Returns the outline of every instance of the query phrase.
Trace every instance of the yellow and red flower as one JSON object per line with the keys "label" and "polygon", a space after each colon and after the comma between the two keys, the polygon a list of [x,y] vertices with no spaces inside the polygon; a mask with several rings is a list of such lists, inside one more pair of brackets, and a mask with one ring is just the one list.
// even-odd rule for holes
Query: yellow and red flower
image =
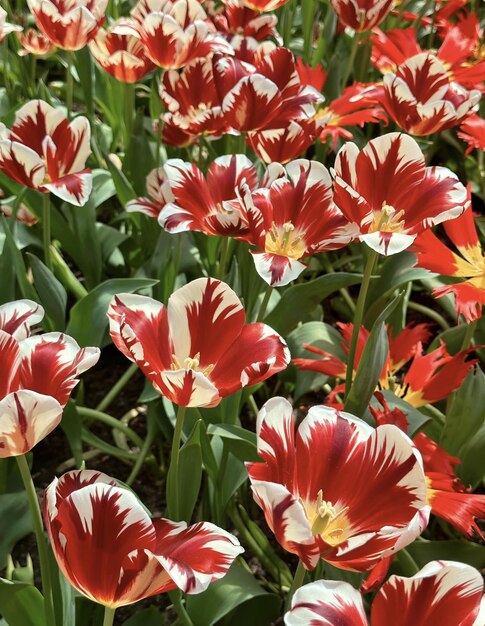
{"label": "yellow and red flower", "polygon": [[313,406],[297,429],[291,405],[284,398],[273,398],[266,403],[258,414],[257,425],[258,452],[264,462],[247,464],[253,494],[278,542],[288,551],[298,555],[307,569],[314,569],[321,558],[340,568],[357,571],[367,571],[383,558],[393,554],[413,541],[427,525],[429,508],[426,504],[426,484],[419,454],[407,436],[395,426],[381,426],[375,429],[356,417],[325,406]]}

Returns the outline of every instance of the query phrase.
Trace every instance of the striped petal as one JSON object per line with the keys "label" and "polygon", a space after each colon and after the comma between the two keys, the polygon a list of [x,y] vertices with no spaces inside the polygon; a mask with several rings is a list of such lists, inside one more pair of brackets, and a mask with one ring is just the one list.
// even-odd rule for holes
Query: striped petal
{"label": "striped petal", "polygon": [[21,355],[19,343],[14,337],[0,329],[0,398],[4,397],[11,391],[15,391],[19,388],[20,380],[19,368],[21,361]]}
{"label": "striped petal", "polygon": [[257,130],[266,126],[276,117],[282,105],[282,97],[279,89],[275,83],[261,74],[252,74],[241,79],[225,97],[222,103],[222,111],[230,126],[240,131]]}
{"label": "striped petal", "polygon": [[44,316],[44,310],[39,304],[27,299],[24,299],[0,305],[0,329],[6,333],[12,335],[16,340],[21,340],[27,337],[30,333],[30,327],[40,322]]}
{"label": "striped petal", "polygon": [[60,423],[62,416],[62,408],[55,398],[28,390],[21,390],[10,394],[0,400],[0,458],[22,455],[29,451],[44,438]]}
{"label": "striped petal", "polygon": [[292,599],[290,611],[286,613],[284,620],[286,626],[368,626],[368,622],[360,593],[349,584],[345,582],[326,580],[320,580],[304,586],[297,590]]}
{"label": "striped petal", "polygon": [[22,341],[20,345],[22,359],[20,367],[20,383],[21,387],[49,395],[57,399],[63,407],[66,404],[73,388],[79,381],[79,376],[88,369],[94,366],[99,359],[100,350],[94,347],[80,348],[76,341],[70,337],[61,333],[46,333],[30,337]]}
{"label": "striped petal", "polygon": [[479,572],[470,566],[460,563],[448,561],[434,561],[429,563],[414,576],[410,578],[392,576],[383,586],[376,596],[372,608],[372,626],[387,626],[391,623],[395,626],[426,626],[432,624],[443,626],[473,626],[479,611],[483,592],[483,580]]}

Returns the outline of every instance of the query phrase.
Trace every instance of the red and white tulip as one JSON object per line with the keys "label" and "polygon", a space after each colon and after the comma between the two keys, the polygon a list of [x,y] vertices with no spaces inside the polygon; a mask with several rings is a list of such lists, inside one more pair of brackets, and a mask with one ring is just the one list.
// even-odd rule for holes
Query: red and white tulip
{"label": "red and white tulip", "polygon": [[291,609],[285,616],[285,626],[390,626],[410,626],[440,624],[440,626],[482,626],[483,622],[478,620],[483,593],[483,580],[478,570],[466,564],[450,561],[432,561],[412,577],[392,576],[382,587],[375,597],[371,609],[370,621],[368,621],[360,593],[347,582],[320,580],[309,584],[297,590],[292,600]]}
{"label": "red and white tulip", "polygon": [[18,34],[19,43],[22,47],[18,52],[18,56],[25,56],[29,54],[37,56],[43,56],[52,53],[55,49],[51,41],[40,32],[31,28],[24,32]]}
{"label": "red and white tulip", "polygon": [[357,226],[358,238],[378,253],[386,255],[395,254],[409,247],[419,233],[436,224],[458,217],[469,204],[466,189],[460,182],[455,174],[443,167],[426,167],[424,156],[417,142],[410,136],[399,133],[389,133],[372,140],[361,150],[352,142],[346,143],[338,153],[333,171],[335,203],[349,221]]}
{"label": "red and white tulip", "polygon": [[59,567],[72,585],[81,593],[96,602],[112,608],[132,604],[142,599],[178,588],[189,594],[201,593],[212,582],[223,577],[235,559],[243,550],[234,536],[208,522],[202,522],[189,526],[184,522],[175,522],[165,519],[151,519],[145,508],[129,489],[119,487],[113,479],[103,473],[87,470],[74,470],[53,481],[45,492],[43,507],[45,524]]}
{"label": "red and white tulip", "polygon": [[325,406],[312,407],[297,429],[291,405],[284,398],[273,398],[265,404],[258,415],[257,424],[258,452],[264,463],[247,463],[253,494],[278,542],[287,550],[298,555],[307,569],[314,569],[321,558],[340,568],[358,571],[370,570],[384,557],[389,556],[410,543],[419,535],[427,524],[429,508],[426,504],[426,483],[420,456],[408,437],[395,426],[382,426],[374,429],[358,418]]}
{"label": "red and white tulip", "polygon": [[14,124],[10,130],[0,123],[0,170],[8,176],[22,185],[35,189],[45,193],[49,192],[65,201],[77,206],[83,206],[88,200],[92,186],[92,172],[84,166],[91,151],[90,144],[90,127],[87,118],[79,116],[69,123],[61,111],[40,100],[32,100],[20,108],[16,114]]}
{"label": "red and white tulip", "polygon": [[119,294],[113,298],[108,311],[112,340],[125,356],[137,364],[158,392],[180,406],[199,407],[216,407],[223,398],[244,387],[263,381],[286,367],[290,358],[286,343],[276,332],[262,323],[246,324],[244,309],[238,297],[225,283],[211,278],[200,278],[189,283],[172,294],[166,307],[149,297],[127,294]]}
{"label": "red and white tulip", "polygon": [[57,47],[66,50],[79,50],[86,46],[88,42],[94,38],[97,32],[104,22],[106,8],[109,0],[28,0],[28,5],[35,18],[39,30]]}
{"label": "red and white tulip", "polygon": [[339,20],[342,24],[359,32],[368,31],[382,22],[392,9],[394,4],[394,0],[330,0],[331,5]]}

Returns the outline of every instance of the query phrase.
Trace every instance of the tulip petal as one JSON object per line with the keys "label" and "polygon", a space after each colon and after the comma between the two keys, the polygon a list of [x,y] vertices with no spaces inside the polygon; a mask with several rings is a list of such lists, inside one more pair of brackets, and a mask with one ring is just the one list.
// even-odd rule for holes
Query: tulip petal
{"label": "tulip petal", "polygon": [[44,316],[44,309],[37,303],[27,299],[24,299],[0,305],[0,329],[9,334],[18,340],[25,339],[30,333],[30,327],[40,322]]}

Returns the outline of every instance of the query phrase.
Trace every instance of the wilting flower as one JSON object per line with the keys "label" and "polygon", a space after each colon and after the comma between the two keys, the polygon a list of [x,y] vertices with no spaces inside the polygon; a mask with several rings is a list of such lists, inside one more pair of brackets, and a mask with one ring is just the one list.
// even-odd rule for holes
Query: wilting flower
{"label": "wilting flower", "polygon": [[245,37],[251,37],[258,41],[263,41],[268,38],[277,36],[276,27],[278,20],[275,14],[263,14],[242,4],[239,0],[226,0],[224,6],[217,10],[210,7],[208,13],[218,32],[231,39],[233,35],[239,35]]}
{"label": "wilting flower", "polygon": [[455,305],[458,315],[464,315],[465,321],[469,323],[481,317],[483,304],[485,304],[485,259],[474,222],[473,213],[470,206],[459,218],[446,223],[445,228],[447,236],[457,249],[460,254],[456,254],[431,231],[424,232],[415,241],[414,250],[417,254],[418,266],[445,276],[451,276],[466,279],[460,282],[436,288],[432,291],[435,298],[452,293],[455,297]]}
{"label": "wilting flower", "polygon": [[257,272],[271,286],[283,286],[296,278],[306,267],[300,259],[322,251],[338,249],[350,242],[353,230],[340,211],[334,206],[331,179],[328,170],[319,162],[300,159],[288,163],[267,187],[252,192],[247,185],[243,187],[241,198],[247,220],[249,232],[243,239],[256,247],[257,250],[252,252]]}
{"label": "wilting flower", "polygon": [[469,154],[474,149],[485,151],[485,120],[478,115],[472,114],[466,118],[459,127],[458,136],[469,145],[465,152],[465,156]]}
{"label": "wilting flower", "polygon": [[90,144],[90,127],[87,118],[79,116],[69,123],[63,113],[41,100],[32,100],[17,110],[14,123],[10,131],[0,123],[0,170],[8,176],[22,185],[44,192],[50,192],[61,199],[78,206],[83,206],[88,200],[92,186],[91,170],[85,168],[85,162],[91,151]]}
{"label": "wilting flower", "polygon": [[325,580],[321,580],[308,584],[297,590],[292,600],[291,609],[285,616],[285,626],[335,626],[346,624],[353,626],[413,626],[420,624],[447,626],[482,626],[483,622],[477,619],[483,594],[483,580],[479,571],[468,565],[457,562],[440,560],[430,562],[412,577],[391,576],[376,595],[372,604],[370,621],[368,621],[360,593],[347,582]]}
{"label": "wilting flower", "polygon": [[169,159],[163,167],[153,170],[147,178],[147,189],[149,198],[138,198],[129,202],[126,207],[127,212],[139,211],[157,219],[162,227],[170,233],[178,233],[192,230],[204,232],[209,235],[240,236],[247,234],[247,222],[242,212],[236,191],[244,180],[251,190],[256,189],[258,182],[256,169],[245,155],[225,155],[218,158],[209,166],[206,177],[195,164],[184,162],[179,159]]}
{"label": "wilting flower", "polygon": [[391,10],[394,4],[394,0],[330,0],[332,7],[341,23],[359,32],[367,31],[378,25],[388,14]]}
{"label": "wilting flower", "polygon": [[[456,475],[454,467],[462,463],[458,457],[451,456],[440,446],[421,431],[412,440],[422,456],[427,485],[427,502],[431,507],[431,512],[437,516],[447,521],[463,534],[471,538],[475,532],[484,540],[484,536],[475,519],[485,519],[485,495],[471,493]],[[382,409],[370,405],[370,410],[378,425],[387,424],[394,424],[406,432],[408,428],[407,415],[398,408],[390,409],[382,393],[375,393]]]}
{"label": "wilting flower", "polygon": [[71,391],[77,383],[79,375],[95,364],[99,358],[99,348],[82,348],[69,336],[59,333],[46,333],[30,337],[30,326],[40,321],[44,314],[43,308],[30,300],[21,300],[0,306],[0,458],[25,454],[57,426],[61,420],[63,407],[68,401]]}
{"label": "wilting flower", "polygon": [[325,124],[320,135],[320,140],[325,141],[327,137],[331,137],[334,149],[339,138],[351,139],[353,135],[346,127],[358,125],[362,127],[367,123],[387,122],[387,117],[380,103],[383,90],[382,85],[355,83],[345,88],[342,95],[318,111],[316,117],[324,120]]}
{"label": "wilting flower", "polygon": [[200,135],[221,135],[229,130],[228,122],[223,117],[213,75],[213,65],[211,59],[202,58],[197,59],[185,66],[181,72],[174,70],[169,70],[164,73],[160,86],[160,96],[166,108],[166,112],[162,116],[162,140],[170,145],[182,146],[190,143]]}
{"label": "wilting flower", "polygon": [[84,47],[95,35],[104,22],[108,0],[28,0],[28,5],[35,18],[38,27],[47,38],[57,47],[67,50],[78,50]]}
{"label": "wilting flower", "polygon": [[17,25],[11,24],[6,21],[7,13],[4,9],[0,7],[0,44],[5,37],[12,32],[18,32],[22,31],[22,27]]}
{"label": "wilting flower", "polygon": [[[427,354],[423,354],[423,344],[428,338],[430,334],[426,324],[410,324],[395,336],[388,330],[389,353],[379,378],[379,388],[391,390],[396,395],[415,407],[431,404],[443,399],[460,387],[471,368],[476,364],[476,360],[467,360],[471,350],[458,351],[454,356],[449,354],[444,343]],[[321,357],[317,359],[294,359],[293,363],[300,369],[322,373],[334,378],[345,379],[347,367],[346,362],[330,352],[305,344],[303,348]],[[365,346],[369,338],[369,332],[363,325],[359,331],[353,372],[357,370]],[[348,355],[353,328],[352,324],[336,323],[343,338],[340,348]],[[337,385],[328,397],[333,404],[337,395],[343,391],[345,385]],[[401,378],[400,369],[409,362],[407,372]]]}
{"label": "wilting flower", "polygon": [[383,76],[384,96],[382,103],[387,113],[403,130],[418,136],[432,134],[460,124],[469,114],[477,110],[481,95],[479,90],[468,91],[458,83],[450,82],[446,70],[439,59],[428,53],[421,53],[410,58],[400,65],[396,73],[389,72]]}
{"label": "wilting flower", "polygon": [[375,429],[356,417],[324,406],[312,407],[295,432],[295,420],[291,406],[284,398],[273,398],[265,404],[258,415],[257,424],[258,453],[264,462],[247,464],[253,494],[278,542],[287,550],[298,555],[307,569],[314,569],[321,558],[341,568],[357,571],[368,571],[382,558],[394,553],[412,542],[426,526],[429,512],[426,502],[426,484],[420,458],[409,438],[395,426],[381,426]]}
{"label": "wilting flower", "polygon": [[142,11],[136,7],[132,12],[132,16],[137,23],[136,29],[149,57],[157,66],[169,69],[181,68],[191,61],[200,57],[205,57],[212,52],[217,51],[231,54],[231,48],[224,40],[211,32],[211,25],[206,13],[200,3],[196,0],[159,0],[147,9],[147,3],[142,1]]}
{"label": "wilting flower", "polygon": [[137,364],[158,392],[180,406],[216,406],[225,397],[244,387],[255,384],[284,369],[289,361],[289,353],[285,341],[274,331],[263,323],[245,324],[245,313],[239,298],[226,284],[214,279],[203,278],[192,281],[172,294],[166,307],[153,299],[141,295],[119,294],[114,297],[108,311],[112,340],[125,356]]}
{"label": "wilting flower", "polygon": [[385,255],[398,253],[410,246],[419,233],[438,223],[455,218],[462,213],[468,204],[466,189],[452,171],[442,167],[426,167],[424,156],[415,140],[410,136],[398,133],[389,133],[372,140],[361,150],[352,142],[346,143],[337,154],[334,172],[334,198],[336,204],[350,222],[357,225],[359,238],[375,251]]}
{"label": "wilting flower", "polygon": [[156,67],[148,57],[144,47],[132,23],[127,19],[120,19],[115,22],[106,30],[100,29],[95,37],[89,44],[90,51],[97,62],[106,72],[121,82],[132,83],[137,81]]}
{"label": "wilting flower", "polygon": [[55,48],[50,40],[40,32],[34,29],[29,29],[26,31],[18,34],[19,41],[22,47],[18,52],[18,56],[25,56],[31,54],[38,56],[46,55],[54,51]]}
{"label": "wilting flower", "polygon": [[113,479],[103,473],[87,470],[76,470],[67,473],[52,482],[46,490],[43,505],[45,523],[58,565],[71,584],[81,593],[98,603],[114,608],[130,604],[151,596],[178,588],[190,594],[203,592],[210,583],[223,577],[235,559],[243,550],[234,536],[206,521],[189,526],[184,522],[174,522],[163,518],[151,519],[145,508],[129,489],[119,487]]}

